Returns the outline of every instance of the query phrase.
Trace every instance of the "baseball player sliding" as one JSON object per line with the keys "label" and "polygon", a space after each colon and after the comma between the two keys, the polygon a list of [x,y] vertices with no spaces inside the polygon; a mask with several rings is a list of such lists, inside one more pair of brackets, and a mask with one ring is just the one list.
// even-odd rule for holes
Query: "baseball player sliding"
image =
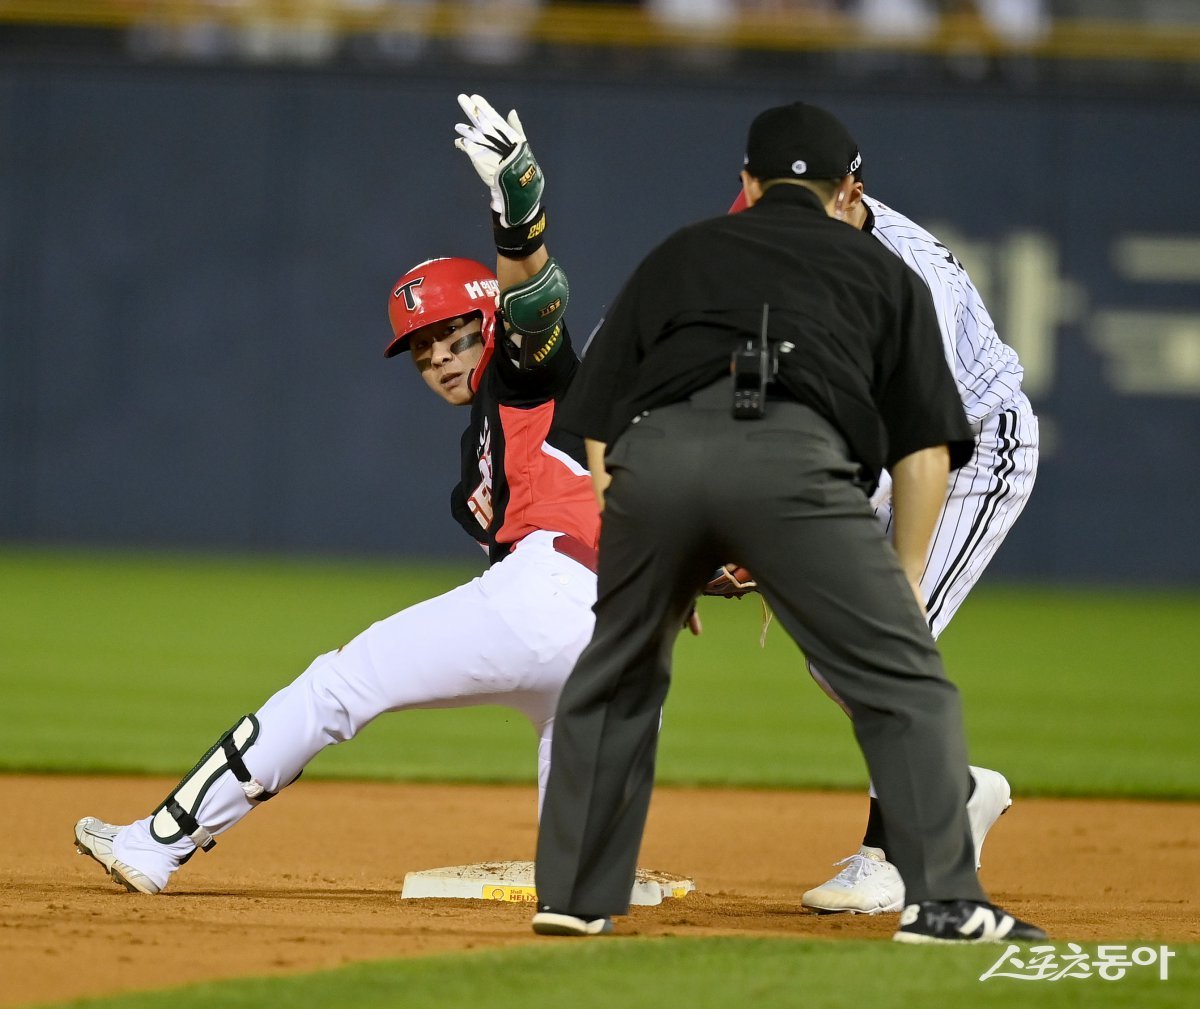
{"label": "baseball player sliding", "polygon": [[[946,498],[934,532],[919,589],[934,638],[940,636],[1027,504],[1035,480],[1039,453],[1038,421],[1020,385],[1023,373],[1015,352],[999,339],[989,313],[963,265],[944,244],[914,222],[864,192],[861,164],[856,174],[858,184],[842,210],[844,221],[870,234],[909,265],[922,278],[932,294],[947,359],[976,439],[972,460],[951,475]],[[843,868],[831,879],[803,894],[802,904],[821,912],[882,913],[900,911],[904,906],[904,884],[897,869],[887,859],[887,837],[872,786],[867,829],[860,850],[834,864]],[[974,766],[967,809],[978,861],[987,831],[1012,802],[1009,784],[1001,773]],[[890,532],[892,516],[889,479],[886,472],[872,499],[878,519]],[[815,667],[809,671],[835,701],[841,703]],[[740,194],[730,209],[734,213],[746,207]],[[727,586],[724,594],[741,595],[738,587]]]}
{"label": "baseball player sliding", "polygon": [[463,436],[461,477],[452,494],[453,516],[489,553],[490,567],[471,582],[374,623],[343,647],[317,657],[303,674],[225,732],[150,815],[124,827],[85,816],[75,826],[76,845],[130,891],[157,895],[187,859],[295,779],[323,747],[350,739],[382,712],[416,709],[506,704],[527,716],[538,737],[539,810],[547,776],[554,712],[562,685],[592,632],[599,516],[580,440],[556,429],[555,412],[579,365],[562,317],[569,297],[566,276],[545,248],[544,179],[515,110],[503,119],[481,96],[458,96],[465,117],[456,142],[490,190],[497,254],[496,274],[470,259],[426,260],[394,283],[388,306],[393,335],[384,356],[407,353],[431,391],[453,406],[470,406],[470,423]]}

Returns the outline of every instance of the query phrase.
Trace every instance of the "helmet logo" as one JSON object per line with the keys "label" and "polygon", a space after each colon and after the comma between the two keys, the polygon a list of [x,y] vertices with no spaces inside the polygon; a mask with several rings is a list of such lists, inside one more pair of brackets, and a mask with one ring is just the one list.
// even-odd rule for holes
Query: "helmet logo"
{"label": "helmet logo", "polygon": [[418,306],[417,300],[415,294],[415,289],[423,284],[425,277],[419,277],[397,287],[393,294],[393,297],[404,299],[405,305],[408,311],[415,311]]}
{"label": "helmet logo", "polygon": [[468,298],[476,300],[486,297],[496,297],[499,293],[499,286],[497,280],[487,278],[468,282],[464,286],[464,290]]}

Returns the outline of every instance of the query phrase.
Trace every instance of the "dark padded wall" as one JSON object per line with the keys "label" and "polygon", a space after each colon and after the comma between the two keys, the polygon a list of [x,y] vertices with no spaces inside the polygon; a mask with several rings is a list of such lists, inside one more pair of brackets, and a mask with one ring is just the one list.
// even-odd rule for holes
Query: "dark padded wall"
{"label": "dark padded wall", "polygon": [[[1200,495],[1200,295],[1195,276],[1164,280],[1129,273],[1118,252],[1129,237],[1200,239],[1200,188],[1174,181],[1200,157],[1194,104],[1106,97],[838,90],[795,95],[778,87],[669,81],[516,80],[471,73],[395,75],[93,65],[0,66],[0,533],[9,540],[476,556],[446,512],[464,416],[427,394],[406,359],[383,361],[389,282],[418,260],[446,253],[491,259],[485,190],[452,142],[458,90],[476,90],[521,114],[547,175],[551,246],[572,277],[571,329],[581,344],[637,258],[678,225],[725,209],[735,192],[745,127],[758,109],[799,96],[835,109],[854,129],[865,152],[868,190],[942,235],[976,275],[1003,330],[1031,364],[1030,387],[1045,425],[1047,449],[1033,502],[994,564],[998,574],[1024,578],[1197,582],[1200,558],[1189,514]],[[1156,354],[1168,356],[1134,387],[1121,375]],[[1170,339],[1150,339],[1162,316],[1173,318]],[[1112,337],[1128,331],[1140,357]]]}

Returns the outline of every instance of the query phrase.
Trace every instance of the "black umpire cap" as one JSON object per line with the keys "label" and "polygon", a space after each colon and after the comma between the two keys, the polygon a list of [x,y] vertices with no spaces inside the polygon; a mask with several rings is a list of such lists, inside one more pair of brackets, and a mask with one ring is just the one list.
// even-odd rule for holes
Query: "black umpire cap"
{"label": "black umpire cap", "polygon": [[830,113],[818,107],[801,102],[771,108],[759,114],[751,124],[746,147],[745,168],[753,176],[762,181],[781,178],[826,180],[839,179],[859,172],[862,161],[857,145],[844,125]]}

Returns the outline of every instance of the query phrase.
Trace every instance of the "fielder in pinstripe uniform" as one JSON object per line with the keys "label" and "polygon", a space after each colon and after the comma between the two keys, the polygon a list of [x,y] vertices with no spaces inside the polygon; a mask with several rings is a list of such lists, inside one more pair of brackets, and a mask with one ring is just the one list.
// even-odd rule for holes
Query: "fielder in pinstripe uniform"
{"label": "fielder in pinstripe uniform", "polygon": [[[929,623],[935,639],[940,635],[983,572],[1027,503],[1035,481],[1039,451],[1038,421],[1021,386],[1023,372],[1015,352],[1000,339],[986,307],[961,262],[934,235],[876,199],[863,195],[846,209],[845,220],[873,236],[920,275],[932,294],[946,355],[977,442],[969,463],[951,474],[946,501],[936,526],[921,584]],[[829,881],[803,894],[803,905],[825,912],[878,913],[900,911],[904,904],[904,885],[896,868],[886,859],[887,842],[873,788],[868,825],[860,850],[840,862],[841,871]],[[972,792],[967,806],[978,860],[986,832],[1011,803],[1009,784],[1002,774],[985,768],[972,767]],[[890,481],[885,473],[872,501],[881,523],[891,529]],[[817,670],[810,668],[815,678],[834,696]]]}
{"label": "fielder in pinstripe uniform", "polygon": [[[946,501],[935,528],[921,584],[929,624],[935,639],[941,634],[998,549],[1028,501],[1036,476],[1039,451],[1038,421],[1021,386],[1023,370],[1014,351],[1001,340],[980,295],[963,266],[947,246],[910,219],[863,192],[861,163],[855,174],[859,182],[842,209],[842,219],[877,239],[921,276],[933,298],[945,352],[977,444],[970,462],[951,474]],[[831,880],[803,894],[802,904],[821,912],[882,913],[900,911],[904,905],[904,883],[894,865],[887,860],[887,840],[873,786],[867,828],[859,851],[834,864],[843,868]],[[1011,803],[1010,783],[995,770],[973,766],[968,814],[975,843],[977,864],[987,831]],[[871,500],[878,518],[890,533],[892,517],[889,476],[885,471]],[[842,703],[812,664],[809,671],[834,700]],[[739,194],[729,212],[745,209],[744,198]]]}

